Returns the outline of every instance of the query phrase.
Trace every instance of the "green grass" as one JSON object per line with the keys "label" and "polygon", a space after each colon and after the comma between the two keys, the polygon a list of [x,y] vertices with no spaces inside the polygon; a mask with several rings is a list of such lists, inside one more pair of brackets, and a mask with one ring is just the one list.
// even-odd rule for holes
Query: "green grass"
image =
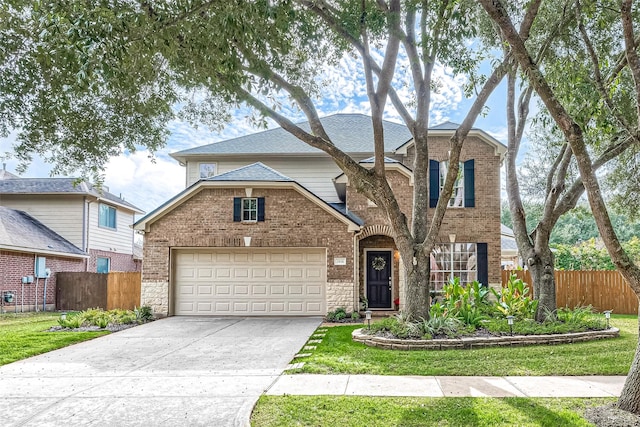
{"label": "green grass", "polygon": [[0,366],[80,342],[88,340],[109,333],[105,331],[95,332],[46,332],[50,327],[58,325],[59,313],[22,313],[20,314],[6,314],[0,315]]}
{"label": "green grass", "polygon": [[404,375],[481,375],[492,376],[515,375],[626,375],[631,364],[638,341],[638,324],[636,315],[617,315],[612,317],[611,324],[620,329],[620,337],[616,338],[575,344],[479,349],[474,350],[410,351],[385,350],[366,346],[352,341],[351,332],[363,325],[329,327],[325,337],[314,351],[300,351],[313,354],[308,357],[296,359],[296,362],[306,362],[303,367],[291,373],[339,374]]}
{"label": "green grass", "polygon": [[339,396],[261,396],[251,418],[253,427],[289,426],[337,426],[364,427],[387,426],[492,426],[591,426],[582,416],[584,409],[614,402],[613,398],[586,399],[570,398],[536,398],[399,398]]}

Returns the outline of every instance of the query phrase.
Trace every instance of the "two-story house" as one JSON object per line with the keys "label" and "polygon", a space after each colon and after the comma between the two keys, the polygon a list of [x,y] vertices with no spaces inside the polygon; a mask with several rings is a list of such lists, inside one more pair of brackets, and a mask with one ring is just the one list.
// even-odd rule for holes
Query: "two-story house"
{"label": "two-story house", "polygon": [[106,186],[99,190],[84,181],[79,182],[74,178],[17,178],[10,176],[0,180],[0,206],[25,212],[87,254],[82,271],[96,272],[123,271],[140,271],[139,257],[134,256],[134,231],[132,227],[135,214],[145,213],[132,204],[117,196],[108,192]]}
{"label": "two-story house", "polygon": [[[145,233],[142,302],[151,305],[159,315],[321,315],[340,306],[353,311],[366,298],[371,309],[392,310],[403,304],[404,270],[386,218],[376,205],[351,187],[347,178],[328,155],[300,141],[282,129],[278,128],[174,153],[173,157],[186,167],[186,189],[136,223],[135,228]],[[507,148],[481,130],[472,129],[462,151],[460,174],[441,229],[439,242],[431,257],[432,277],[438,288],[452,276],[460,277],[463,282],[477,280],[490,286],[500,283],[500,166]],[[385,121],[384,126],[387,177],[405,215],[411,220],[414,151],[411,133],[402,125]],[[338,147],[366,166],[372,165],[373,137],[370,117],[358,114],[338,114],[321,119],[327,133]],[[430,209],[435,207],[446,173],[450,137],[458,125],[446,123],[430,129]]]}

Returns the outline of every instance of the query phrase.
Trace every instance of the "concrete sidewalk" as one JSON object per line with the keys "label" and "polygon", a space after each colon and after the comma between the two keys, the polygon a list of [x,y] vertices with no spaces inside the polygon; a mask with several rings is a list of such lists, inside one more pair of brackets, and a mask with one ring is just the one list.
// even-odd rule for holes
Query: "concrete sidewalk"
{"label": "concrete sidewalk", "polygon": [[523,376],[490,377],[468,376],[387,376],[365,375],[322,375],[305,374],[301,375],[281,375],[265,393],[269,395],[342,395],[387,396],[440,397],[564,397],[619,397],[627,376],[541,376],[537,377]]}

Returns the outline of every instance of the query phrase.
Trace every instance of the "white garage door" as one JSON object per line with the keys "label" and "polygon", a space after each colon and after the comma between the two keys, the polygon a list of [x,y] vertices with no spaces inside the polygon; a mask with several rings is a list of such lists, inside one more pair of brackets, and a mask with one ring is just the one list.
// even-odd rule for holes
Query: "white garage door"
{"label": "white garage door", "polygon": [[326,255],[325,249],[266,249],[235,249],[179,250],[174,251],[174,314],[179,315],[325,315]]}

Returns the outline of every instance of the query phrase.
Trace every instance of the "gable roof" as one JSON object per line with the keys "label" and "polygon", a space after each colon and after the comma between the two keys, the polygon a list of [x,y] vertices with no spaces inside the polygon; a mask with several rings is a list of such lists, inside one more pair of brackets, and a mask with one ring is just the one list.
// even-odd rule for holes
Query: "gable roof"
{"label": "gable roof", "polygon": [[135,230],[148,231],[148,226],[159,219],[203,189],[219,187],[230,188],[254,188],[258,187],[267,188],[290,188],[300,193],[332,215],[338,218],[348,226],[349,231],[357,231],[365,223],[360,218],[348,212],[339,204],[332,204],[325,201],[294,180],[259,162],[233,170],[210,178],[199,180],[133,224]]}
{"label": "gable roof", "polygon": [[255,163],[205,179],[207,181],[261,181],[284,182],[294,182],[292,179],[267,166],[260,162]]}
{"label": "gable roof", "polygon": [[[311,147],[280,127],[273,129],[176,152],[170,155],[178,161],[185,163],[185,158],[190,156],[213,155],[217,156],[251,154],[275,155],[290,154],[325,154],[321,150]],[[373,130],[370,116],[359,114],[334,114],[320,119],[327,133],[335,145],[343,151],[350,154],[357,153],[373,153]],[[391,152],[412,138],[411,134],[405,125],[383,120],[385,143],[385,151]],[[310,124],[306,121],[297,124],[303,129],[310,133]]]}
{"label": "gable roof", "polygon": [[100,190],[90,184],[83,181],[79,181],[75,178],[14,178],[8,179],[0,180],[0,195],[5,194],[24,195],[47,194],[66,194],[87,195],[138,213],[145,213],[141,209],[107,191],[104,187]]}
{"label": "gable roof", "polygon": [[13,251],[49,254],[77,258],[89,258],[87,254],[31,216],[24,212],[0,206],[0,248]]}
{"label": "gable roof", "polygon": [[[508,148],[496,139],[484,131],[478,128],[471,128],[469,131],[468,136],[475,136],[494,148],[495,155],[499,155],[501,161],[503,160]],[[451,137],[460,126],[460,124],[448,121],[429,128],[428,134],[431,136],[436,136]],[[397,147],[394,153],[401,154],[406,154],[408,148],[412,146],[414,142],[411,140]]]}

